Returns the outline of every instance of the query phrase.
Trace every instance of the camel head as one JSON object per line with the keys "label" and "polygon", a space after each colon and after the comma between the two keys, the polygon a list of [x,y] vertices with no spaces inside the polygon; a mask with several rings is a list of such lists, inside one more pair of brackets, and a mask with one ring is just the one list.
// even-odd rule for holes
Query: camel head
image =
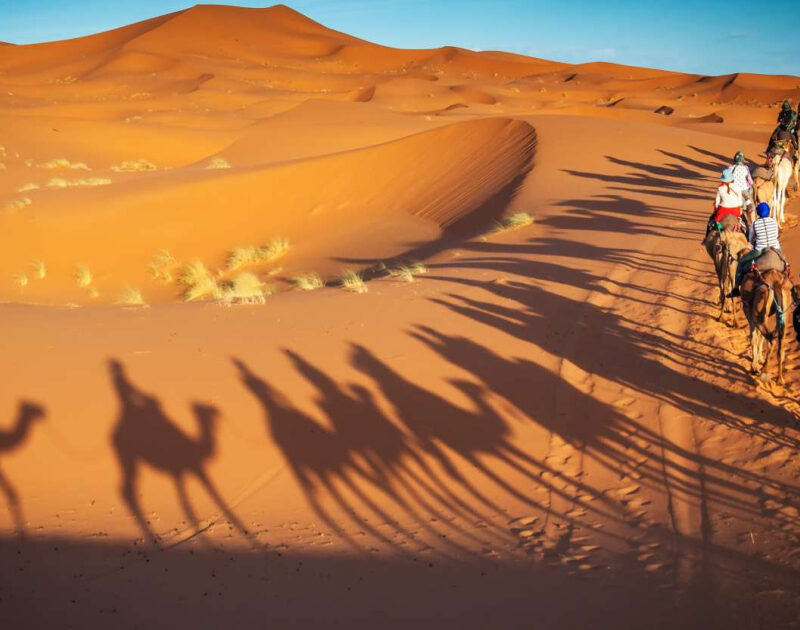
{"label": "camel head", "polygon": [[193,403],[192,408],[200,425],[211,428],[216,425],[220,415],[220,412],[217,407],[209,404],[201,403],[195,402],[197,403]]}
{"label": "camel head", "polygon": [[19,407],[19,422],[26,425],[36,421],[43,420],[46,414],[43,407],[30,401],[21,401]]}

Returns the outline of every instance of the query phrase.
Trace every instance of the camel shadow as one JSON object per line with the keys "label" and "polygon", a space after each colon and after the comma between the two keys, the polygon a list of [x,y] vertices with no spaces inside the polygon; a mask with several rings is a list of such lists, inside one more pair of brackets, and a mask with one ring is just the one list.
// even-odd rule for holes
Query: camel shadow
{"label": "camel shadow", "polygon": [[112,447],[118,461],[122,476],[120,490],[123,499],[145,537],[156,546],[160,545],[160,537],[154,532],[141,507],[138,490],[139,469],[144,465],[171,476],[184,516],[194,529],[193,536],[202,533],[214,523],[214,519],[207,519],[201,523],[186,491],[186,479],[191,476],[200,482],[223,516],[246,538],[251,539],[251,535],[223,499],[206,471],[206,466],[216,453],[216,428],[220,411],[214,406],[196,402],[191,405],[199,428],[199,435],[195,438],[188,436],[171,421],[164,411],[158,399],[139,390],[130,380],[123,365],[113,358],[108,362],[112,382],[120,404],[120,410],[111,438]]}
{"label": "camel shadow", "polygon": [[[18,449],[26,442],[35,423],[43,419],[46,414],[44,408],[37,404],[29,401],[20,401],[17,413],[12,429],[5,431],[0,431],[0,454]],[[5,495],[9,511],[16,531],[21,537],[25,532],[25,523],[22,509],[18,493],[13,485],[0,468],[0,490]]]}

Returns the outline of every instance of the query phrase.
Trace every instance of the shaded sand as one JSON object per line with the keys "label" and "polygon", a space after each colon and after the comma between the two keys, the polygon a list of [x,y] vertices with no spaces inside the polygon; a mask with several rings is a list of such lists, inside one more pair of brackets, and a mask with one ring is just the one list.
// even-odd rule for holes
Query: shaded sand
{"label": "shaded sand", "polygon": [[[747,375],[746,332],[717,323],[712,266],[699,242],[719,172],[739,147],[756,160],[775,117],[774,99],[797,95],[797,77],[702,77],[604,64],[565,65],[496,52],[391,50],[333,32],[283,7],[260,10],[200,7],[92,37],[13,49],[0,60],[0,203],[4,245],[0,254],[3,348],[0,358],[0,498],[0,611],[11,627],[266,626],[526,628],[785,628],[799,622],[797,369],[790,369],[786,389]],[[280,260],[245,267],[279,290],[262,305],[181,304],[175,278],[188,260],[199,258],[216,274],[232,247],[288,237],[290,249]],[[359,295],[331,286],[312,292],[290,291],[290,276],[315,270],[330,280],[347,268],[366,270],[368,292]],[[408,284],[382,274],[379,262],[396,257],[423,260],[428,271]],[[175,256],[169,279],[148,277],[147,266],[163,247]],[[492,231],[493,222],[520,212],[532,214],[533,224],[503,232]],[[114,306],[126,287],[140,290],[150,308]],[[795,231],[783,234],[789,254],[800,256]],[[789,367],[799,359],[791,332]],[[653,112],[664,104],[676,110],[667,117]],[[723,122],[699,123],[715,113]]]}

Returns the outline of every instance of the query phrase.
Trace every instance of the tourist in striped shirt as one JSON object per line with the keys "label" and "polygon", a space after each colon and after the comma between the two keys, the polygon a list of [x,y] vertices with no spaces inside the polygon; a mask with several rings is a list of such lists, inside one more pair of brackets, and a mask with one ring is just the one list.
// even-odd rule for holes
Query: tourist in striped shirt
{"label": "tourist in striped shirt", "polygon": [[758,217],[749,228],[748,239],[753,246],[755,252],[759,252],[769,247],[781,249],[779,238],[779,227],[777,221],[770,216],[770,209],[768,204],[764,203],[760,203],[756,209]]}

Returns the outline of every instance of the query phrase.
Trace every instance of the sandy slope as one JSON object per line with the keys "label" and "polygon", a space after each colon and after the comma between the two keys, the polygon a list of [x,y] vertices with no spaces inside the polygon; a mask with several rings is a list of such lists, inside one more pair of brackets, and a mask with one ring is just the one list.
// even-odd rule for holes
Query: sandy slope
{"label": "sandy slope", "polygon": [[[746,376],[746,333],[716,323],[710,263],[698,243],[718,172],[739,147],[755,158],[774,118],[773,100],[797,94],[796,77],[702,77],[602,64],[570,66],[512,55],[459,50],[407,51],[383,48],[322,27],[283,7],[261,10],[200,7],[92,37],[14,49],[0,59],[0,202],[3,351],[0,366],[0,483],[18,497],[0,517],[0,609],[12,627],[216,627],[224,623],[241,627],[424,627],[778,628],[798,624],[798,502],[796,370],[785,389]],[[279,263],[251,268],[285,291],[260,306],[179,303],[177,286],[147,277],[147,264],[161,247],[220,269],[230,247],[289,237],[291,249]],[[287,290],[286,277],[312,269],[327,276],[403,254],[425,260],[430,272],[410,285],[378,277],[361,296],[331,286],[311,294]],[[487,236],[492,220],[521,210],[536,216],[534,226]],[[127,284],[141,289],[151,308],[124,308],[111,304]],[[27,431],[13,432],[22,399],[41,405],[43,420],[29,407]],[[74,282],[76,264],[90,266],[97,298]],[[97,186],[47,187],[51,178],[112,180]],[[158,168],[122,173],[113,166],[144,158]],[[48,273],[38,280],[29,266],[33,258],[44,259]],[[214,157],[226,159],[231,168],[205,169]],[[652,113],[664,103],[676,110],[670,117]],[[56,157],[70,161],[55,169],[42,166]],[[696,122],[716,112],[723,123]],[[785,246],[800,255],[791,231]],[[799,359],[791,334],[790,364]]]}

